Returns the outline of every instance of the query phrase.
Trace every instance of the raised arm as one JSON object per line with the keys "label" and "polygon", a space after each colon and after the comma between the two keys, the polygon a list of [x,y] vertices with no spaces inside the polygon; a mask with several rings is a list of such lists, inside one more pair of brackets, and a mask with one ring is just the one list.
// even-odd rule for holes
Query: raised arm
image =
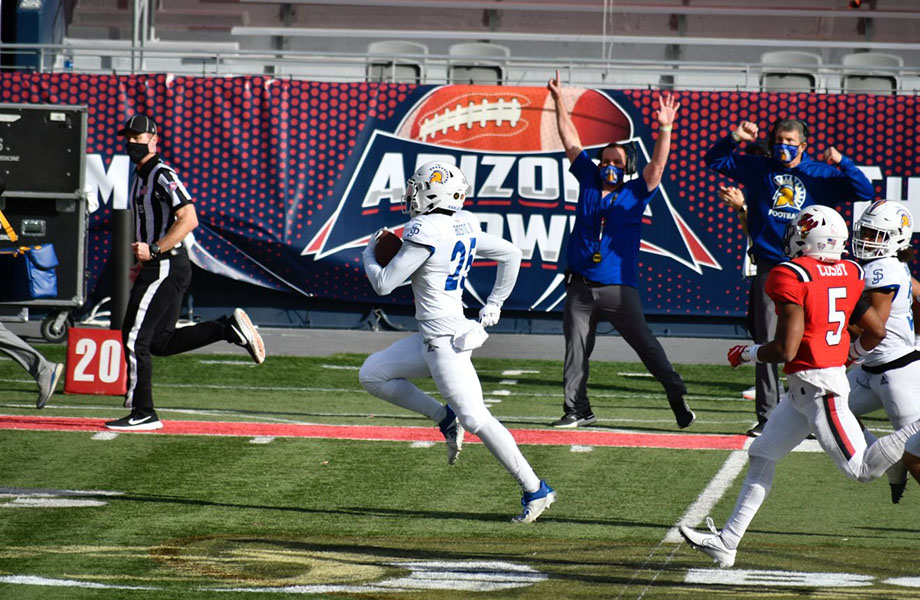
{"label": "raised arm", "polygon": [[658,121],[659,125],[658,135],[651,159],[643,171],[643,177],[649,191],[654,190],[659,184],[666,166],[669,153],[672,127],[680,104],[669,92],[662,96],[658,95],[659,110],[655,112],[655,117]]}
{"label": "raised arm", "polygon": [[555,71],[555,78],[550,79],[547,86],[555,102],[555,106],[557,129],[565,151],[566,155],[570,162],[574,162],[575,158],[582,152],[582,145],[579,136],[563,99],[562,88],[559,78],[559,71]]}
{"label": "raised arm", "polygon": [[848,202],[854,200],[873,201],[875,197],[875,191],[872,184],[861,170],[855,165],[854,161],[841,154],[834,146],[830,146],[822,153],[821,158],[828,163],[837,166],[840,172],[842,182],[845,182],[846,189],[841,191],[850,193],[853,198],[839,198]]}

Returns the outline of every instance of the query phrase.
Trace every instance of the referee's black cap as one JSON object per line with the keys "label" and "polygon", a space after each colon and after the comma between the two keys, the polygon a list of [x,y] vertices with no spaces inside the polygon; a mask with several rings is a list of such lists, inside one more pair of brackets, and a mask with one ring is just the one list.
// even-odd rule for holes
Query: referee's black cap
{"label": "referee's black cap", "polygon": [[130,117],[125,124],[124,127],[117,132],[118,136],[123,136],[130,132],[133,133],[148,133],[157,134],[157,128],[155,123],[150,117],[143,115],[137,114]]}

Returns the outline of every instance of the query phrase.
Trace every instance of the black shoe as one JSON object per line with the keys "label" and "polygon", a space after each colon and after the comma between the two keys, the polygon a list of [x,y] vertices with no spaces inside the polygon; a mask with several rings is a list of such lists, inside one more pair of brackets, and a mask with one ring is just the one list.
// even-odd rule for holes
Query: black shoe
{"label": "black shoe", "polygon": [[695,420],[695,414],[690,409],[685,400],[682,397],[674,400],[669,400],[670,407],[676,419],[677,424],[680,429],[684,429],[690,426]]}
{"label": "black shoe", "polygon": [[575,414],[566,414],[561,418],[551,424],[553,427],[560,428],[569,428],[586,427],[594,424],[598,421],[595,416],[591,411],[585,415],[580,417]]}
{"label": "black shoe", "polygon": [[161,429],[164,426],[155,413],[147,414],[143,414],[132,412],[131,414],[123,418],[117,420],[109,421],[105,423],[106,428],[118,431],[149,431]]}
{"label": "black shoe", "polygon": [[897,504],[899,503],[903,495],[906,488],[906,481],[901,483],[890,483],[891,495],[891,499],[892,503]]}
{"label": "black shoe", "polygon": [[746,432],[746,436],[755,438],[760,436],[763,432],[766,423],[759,423],[753,427]]}

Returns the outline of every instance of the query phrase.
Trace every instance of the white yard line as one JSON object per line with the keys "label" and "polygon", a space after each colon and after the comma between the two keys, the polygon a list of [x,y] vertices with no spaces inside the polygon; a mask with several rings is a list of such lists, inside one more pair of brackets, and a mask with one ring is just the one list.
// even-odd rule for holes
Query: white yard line
{"label": "white yard line", "polygon": [[[732,485],[747,463],[747,448],[754,439],[749,439],[745,445],[745,449],[731,452],[720,469],[706,487],[680,518],[677,523],[695,527],[704,520]],[[622,598],[623,594],[643,572],[651,572],[651,578],[641,592],[636,596],[636,600],[642,600],[652,584],[667,567],[681,546],[682,539],[676,524],[651,551],[643,563],[633,573],[629,580],[621,589],[616,599]],[[665,544],[676,544],[662,563],[654,563],[652,568],[648,568],[656,554]]]}
{"label": "white yard line", "polygon": [[[683,524],[691,527],[695,527],[704,521],[734,482],[746,465],[748,457],[746,448],[743,450],[733,451],[717,473],[698,497],[679,520],[677,524]],[[677,525],[669,530],[664,539],[663,543],[678,543],[682,541]],[[744,444],[747,447],[753,439]]]}

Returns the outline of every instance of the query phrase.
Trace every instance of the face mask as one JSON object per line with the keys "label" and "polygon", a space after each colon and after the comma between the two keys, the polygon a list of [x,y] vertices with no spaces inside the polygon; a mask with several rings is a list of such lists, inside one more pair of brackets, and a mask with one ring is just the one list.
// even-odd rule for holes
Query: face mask
{"label": "face mask", "polygon": [[799,150],[799,146],[795,146],[787,144],[776,144],[773,149],[773,156],[782,163],[789,163],[795,160],[798,155]]}
{"label": "face mask", "polygon": [[611,164],[600,169],[601,178],[604,184],[609,185],[615,185],[623,180],[624,170]]}
{"label": "face mask", "polygon": [[136,143],[132,142],[126,142],[126,151],[131,161],[136,164],[140,162],[145,157],[151,153],[149,149],[149,144]]}

